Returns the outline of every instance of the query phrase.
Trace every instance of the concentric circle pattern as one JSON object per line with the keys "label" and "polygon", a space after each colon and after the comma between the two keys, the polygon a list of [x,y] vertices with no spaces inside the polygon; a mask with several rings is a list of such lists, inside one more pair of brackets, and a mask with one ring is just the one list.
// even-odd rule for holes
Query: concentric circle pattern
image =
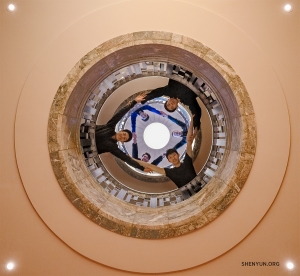
{"label": "concentric circle pattern", "polygon": [[[256,146],[256,130],[254,112],[247,92],[241,80],[227,62],[210,49],[198,42],[185,38],[178,42],[178,36],[170,33],[140,32],[114,39],[99,46],[82,58],[66,78],[58,90],[51,109],[48,128],[48,136],[50,156],[54,172],[63,190],[74,206],[90,219],[105,228],[125,236],[152,239],[173,237],[187,233],[203,226],[221,214],[239,193],[247,178],[253,162]],[[131,191],[114,180],[105,169],[97,154],[94,141],[94,131],[97,115],[106,99],[120,86],[129,80],[155,74],[174,79],[181,82],[193,90],[200,98],[209,112],[213,126],[214,136],[212,149],[205,165],[194,180],[181,190],[159,195],[148,194]],[[149,44],[143,39],[149,35],[153,38],[164,36],[164,43]],[[183,41],[194,47],[188,51]],[[116,50],[111,54],[111,48]],[[124,43],[120,44],[121,39]]]}
{"label": "concentric circle pattern", "polygon": [[[134,137],[130,142],[124,143],[118,143],[121,150],[132,157],[142,159],[143,156],[147,155],[147,159],[145,161],[161,167],[172,167],[165,157],[166,151],[167,149],[172,148],[176,149],[180,156],[180,160],[182,160],[186,151],[186,138],[187,130],[191,117],[186,108],[181,103],[175,111],[170,113],[165,110],[164,105],[167,99],[166,97],[159,97],[154,99],[153,99],[144,104],[136,104],[130,111],[126,113],[116,126],[116,131],[121,131],[125,129],[132,131]],[[164,146],[158,149],[151,148],[146,142],[147,137],[144,137],[146,131],[149,130],[149,126],[156,123],[165,126],[167,131],[166,135],[167,141]],[[146,173],[128,165],[116,158],[115,159],[119,166],[130,175],[140,180],[143,179],[148,182],[161,182],[168,179],[168,178],[154,172],[150,173]],[[199,132],[193,145],[193,160],[198,155],[201,140],[201,132]],[[160,143],[161,141],[161,134],[159,130],[152,130],[148,133],[154,137],[149,139],[150,145],[153,139]],[[142,92],[138,92],[122,103],[118,110],[136,96],[142,93],[149,93],[149,91]],[[175,131],[178,135],[174,136]],[[147,119],[142,119],[142,116]]]}
{"label": "concentric circle pattern", "polygon": [[[174,64],[162,62],[153,62],[147,61],[124,67],[118,70],[98,84],[88,99],[83,110],[81,125],[81,140],[82,151],[88,167],[92,174],[106,191],[117,198],[138,206],[149,207],[153,208],[172,205],[176,204],[187,199],[201,190],[210,180],[214,175],[216,171],[225,151],[226,137],[226,127],[223,110],[219,101],[216,96],[215,87],[210,87],[203,79],[203,77],[198,77],[186,69]],[[103,104],[100,100],[103,95],[111,93],[121,86],[132,79],[152,76],[155,71],[155,66],[161,69],[156,75],[167,76],[187,85],[202,99],[205,106],[210,112],[211,122],[218,127],[213,129],[215,139],[213,141],[214,146],[207,157],[206,163],[193,181],[185,186],[175,191],[157,194],[153,193],[149,194],[141,193],[135,190],[134,191],[125,186],[120,182],[111,177],[109,178],[104,175],[111,175],[103,165],[98,156],[95,141],[94,134],[95,123],[99,112]],[[178,112],[184,117],[184,108],[178,108]],[[122,130],[121,123],[117,130]],[[124,168],[121,161],[117,163]],[[121,147],[126,153],[126,150],[122,144]],[[99,94],[95,95],[96,91]]]}

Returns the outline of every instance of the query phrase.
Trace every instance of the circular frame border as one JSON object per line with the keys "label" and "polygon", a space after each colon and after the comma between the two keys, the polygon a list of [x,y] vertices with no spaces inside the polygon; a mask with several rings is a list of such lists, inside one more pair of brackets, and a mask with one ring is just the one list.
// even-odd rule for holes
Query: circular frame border
{"label": "circular frame border", "polygon": [[[256,127],[253,107],[246,88],[231,66],[221,57],[212,50],[201,43],[187,37],[171,33],[161,32],[139,32],[120,36],[105,42],[84,56],[74,67],[67,76],[59,88],[53,102],[50,112],[48,127],[48,140],[50,157],[55,175],[62,189],[68,198],[77,209],[87,217],[97,224],[111,231],[126,236],[147,239],[157,239],[174,237],[185,234],[200,228],[207,224],[223,213],[239,193],[247,179],[253,163],[256,147]],[[126,66],[149,58],[154,59],[165,59],[185,68],[208,83],[210,87],[215,87],[214,91],[221,104],[224,113],[227,132],[225,151],[219,167],[216,172],[212,172],[212,177],[207,185],[198,193],[192,197],[178,204],[155,209],[134,206],[118,199],[107,193],[99,186],[86,167],[82,156],[79,135],[79,127],[82,121],[81,116],[90,95],[102,81],[112,73]],[[113,181],[109,174],[101,167],[106,181]],[[112,90],[99,101],[101,105],[114,90]],[[195,91],[190,82],[185,84]],[[151,45],[147,39],[151,39]]]}
{"label": "circular frame border", "polygon": [[[161,13],[163,3],[140,3],[135,0],[115,5],[100,8],[75,22],[51,43],[30,71],[22,90],[17,110],[15,126],[15,146],[17,163],[24,188],[33,206],[40,217],[53,233],[66,244],[79,253],[99,263],[122,270],[146,273],[158,273],[176,271],[193,267],[212,260],[230,250],[244,239],[260,222],[271,206],[281,186],[288,163],[290,144],[290,124],[287,106],[283,91],[274,69],[264,54],[251,39],[236,26],[217,14],[195,5],[171,1],[165,4],[165,9],[170,2],[183,13],[188,15],[191,20],[187,21],[186,30],[197,22],[205,20],[205,26],[200,26],[192,36],[212,46],[228,58],[243,78],[252,98],[257,117],[258,141],[256,157],[246,185],[240,195],[228,209],[225,214],[201,230],[172,240],[151,241],[125,238],[99,227],[75,210],[66,198],[59,187],[51,166],[47,161],[48,155],[46,129],[49,111],[56,90],[62,79],[73,65],[81,56],[99,43],[103,37],[110,37],[101,28],[95,29],[95,22],[106,23],[112,20],[111,13],[118,13],[121,19],[125,7],[132,11],[142,7],[145,12],[143,16],[152,16],[154,12]],[[65,54],[71,47],[66,48],[65,38],[73,38],[75,33],[80,41],[86,40],[90,43],[76,44],[70,56]],[[196,254],[183,259],[177,254],[177,249],[181,248],[181,255],[187,256],[197,246],[203,248]],[[28,130],[28,123],[40,130],[42,135],[33,136]],[[144,29],[160,29],[161,25],[157,26],[141,20]],[[169,29],[184,33],[181,22],[176,22]],[[274,136],[269,146],[270,130],[276,128],[281,135]],[[246,56],[250,62],[245,69],[240,56]],[[261,102],[268,102],[271,96],[276,101],[271,105],[262,105]],[[116,27],[109,30],[116,36],[122,32]],[[274,121],[271,117],[265,116],[265,112],[272,116],[281,115],[279,120]],[[126,25],[127,32],[141,28]],[[45,85],[46,94],[41,97],[41,85]],[[27,147],[34,142],[43,147]],[[260,87],[261,81],[269,83],[264,88]],[[136,258],[144,258],[144,263],[136,262]],[[273,170],[273,174],[266,177],[265,172]],[[257,68],[250,75],[249,68]],[[47,185],[41,185],[47,177]],[[211,27],[208,35],[206,25]],[[224,47],[219,42],[224,38]],[[40,120],[31,120],[38,115]],[[127,254],[129,245],[132,254]],[[138,249],[147,246],[147,251]],[[29,157],[32,165],[27,166]],[[45,164],[40,168],[41,159]],[[275,153],[274,145],[279,148]],[[101,18],[106,13],[109,17]],[[90,33],[91,27],[95,32]],[[35,170],[38,166],[40,173]],[[53,206],[53,199],[57,202]],[[56,70],[58,64],[62,65]],[[244,223],[239,223],[242,218]],[[221,229],[223,235],[219,235]],[[73,220],[69,219],[70,214]],[[166,254],[169,258],[165,259]]]}

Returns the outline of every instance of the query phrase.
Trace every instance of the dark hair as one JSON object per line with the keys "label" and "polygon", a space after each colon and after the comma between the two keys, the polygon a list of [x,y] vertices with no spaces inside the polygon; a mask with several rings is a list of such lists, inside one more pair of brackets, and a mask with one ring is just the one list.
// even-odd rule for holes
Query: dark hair
{"label": "dark hair", "polygon": [[147,113],[147,117],[145,119],[143,118],[141,119],[145,122],[149,120],[149,115]]}
{"label": "dark hair", "polygon": [[129,130],[127,129],[126,129],[122,130],[122,131],[127,133],[129,137],[125,142],[127,142],[131,141],[132,137],[132,132]]}
{"label": "dark hair", "polygon": [[176,109],[176,108],[173,110],[168,109],[167,106],[167,102],[169,101],[166,101],[164,105],[164,107],[167,111],[171,113],[175,111]]}
{"label": "dark hair", "polygon": [[[148,116],[144,119],[145,118],[141,118],[142,120],[146,122],[147,121],[149,120],[149,116],[146,112],[145,114]],[[138,111],[138,112],[141,117],[140,112],[144,113],[144,110],[142,109]]]}
{"label": "dark hair", "polygon": [[151,156],[148,152],[144,152],[146,153],[142,154],[142,156],[145,155],[147,155],[150,161],[151,157]]}
{"label": "dark hair", "polygon": [[176,153],[178,154],[177,150],[173,148],[169,149],[166,151],[166,157],[168,160],[168,155],[169,155],[175,152]]}
{"label": "dark hair", "polygon": [[[185,131],[181,131],[181,133],[179,137],[182,137],[187,136],[187,132]],[[174,131],[178,131],[176,130],[172,131],[172,137],[176,137],[178,136],[174,136],[173,133]],[[179,132],[180,132],[180,131],[179,130]]]}

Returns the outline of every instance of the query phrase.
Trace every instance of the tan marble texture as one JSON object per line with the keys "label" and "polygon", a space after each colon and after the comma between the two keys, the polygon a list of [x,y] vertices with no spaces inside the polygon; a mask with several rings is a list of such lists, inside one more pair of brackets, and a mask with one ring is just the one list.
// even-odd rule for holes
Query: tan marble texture
{"label": "tan marble texture", "polygon": [[226,73],[227,72],[223,70],[221,66],[209,57],[207,57],[206,54],[203,58],[206,62],[215,68],[227,82],[231,80],[230,76]]}
{"label": "tan marble texture", "polygon": [[48,143],[49,151],[51,152],[64,149],[75,148],[78,140],[78,124],[77,119],[71,117],[67,117],[58,113],[53,113],[49,119],[48,124],[48,136],[49,138]]}
{"label": "tan marble texture", "polygon": [[202,206],[196,204],[197,202],[194,204],[191,203],[183,207],[182,208],[179,203],[179,207],[171,211],[172,212],[167,209],[166,210],[168,219],[168,223],[171,227],[180,226],[193,223],[194,220],[203,216],[204,214],[202,211]]}
{"label": "tan marble texture", "polygon": [[[211,49],[206,53],[205,57],[215,63],[215,65],[228,75],[230,79],[234,79],[238,77],[236,73],[227,61],[222,58],[222,57],[212,50]],[[220,70],[219,73],[221,73]],[[224,74],[223,72],[222,76]]]}
{"label": "tan marble texture", "polygon": [[131,223],[133,222],[136,215],[136,211],[133,205],[126,204],[126,206],[123,204],[116,204],[108,199],[105,203],[103,207],[101,209],[101,213],[105,213],[108,217],[112,217],[127,223]]}
{"label": "tan marble texture", "polygon": [[143,31],[141,32],[137,32],[133,33],[134,45],[149,44],[153,44],[170,45],[171,41],[172,33],[153,31],[149,31],[145,32]]}
{"label": "tan marble texture", "polygon": [[240,110],[241,115],[243,116],[243,115],[247,116],[248,115],[254,114],[254,112],[252,104],[247,91],[244,85],[239,77],[234,78],[236,79],[230,79],[232,80],[228,83],[231,88],[238,103]]}
{"label": "tan marble texture", "polygon": [[246,116],[241,116],[242,126],[242,130],[241,139],[242,143],[241,147],[241,151],[250,153],[254,155],[256,150],[257,138],[257,132],[255,119],[255,115],[253,113],[252,115]]}
{"label": "tan marble texture", "polygon": [[171,228],[167,226],[163,226],[159,227],[160,226],[154,227],[152,227],[140,225],[133,225],[130,232],[130,237],[140,238],[145,239],[156,239],[169,238],[174,236],[174,230]]}
{"label": "tan marble texture", "polygon": [[206,185],[204,189],[203,188],[197,197],[196,195],[197,201],[197,205],[203,210],[207,209],[208,208],[215,202],[219,199],[220,195],[221,194],[222,194],[227,187],[227,183],[221,180],[216,177],[213,177],[209,184],[211,185]]}
{"label": "tan marble texture", "polygon": [[53,152],[50,153],[50,157],[54,173],[55,173],[57,179],[59,180],[64,178],[69,183],[75,184],[78,181],[85,178],[86,176],[86,170],[85,165],[81,162],[80,162],[78,158],[78,154],[74,153],[74,149],[69,149],[71,150],[65,150]]}
{"label": "tan marble texture", "polygon": [[235,198],[238,194],[238,191],[234,188],[233,187],[228,190],[225,194],[224,192],[224,196],[219,199],[214,208],[215,209],[220,212],[223,212],[230,204]]}
{"label": "tan marble texture", "polygon": [[[193,53],[198,53],[197,54],[197,56],[202,57],[206,55],[210,49],[206,46],[204,45],[200,42],[188,37],[182,36],[182,44],[185,45],[185,49]],[[193,48],[195,52],[192,51]]]}
{"label": "tan marble texture", "polygon": [[156,40],[165,40],[170,41],[172,37],[172,33],[155,31],[142,31],[140,32],[135,32],[133,33],[133,37],[135,41]]}
{"label": "tan marble texture", "polygon": [[[122,35],[103,43],[88,53],[73,67],[60,86],[53,101],[48,122],[48,139],[50,160],[55,174],[60,186],[72,204],[88,218],[97,224],[109,230],[122,235],[138,238],[149,239],[158,239],[174,237],[185,234],[200,228],[219,216],[234,200],[244,185],[250,172],[255,154],[257,133],[254,112],[249,95],[242,81],[231,66],[221,57],[211,49],[199,42],[184,36],[166,32],[148,31]],[[216,174],[204,188],[190,199],[172,206],[153,208],[138,207],[120,200],[108,194],[104,190],[91,175],[85,165],[81,152],[79,140],[79,129],[80,119],[85,102],[90,93],[95,89],[95,85],[115,71],[126,65],[148,59],[160,61],[171,61],[184,67],[209,82],[214,84],[216,95],[220,101],[224,110],[227,124],[228,142],[223,159]]]}
{"label": "tan marble texture", "polygon": [[61,127],[62,116],[58,113],[53,113],[49,115],[47,132],[48,140],[48,144],[49,152],[55,152],[61,149],[61,143],[60,145],[61,139],[61,132],[62,134]]}
{"label": "tan marble texture", "polygon": [[251,170],[252,165],[254,160],[254,154],[242,153],[235,170],[234,174],[231,179],[231,183],[233,183],[235,184],[241,189],[245,183],[249,174]]}
{"label": "tan marble texture", "polygon": [[240,158],[240,152],[236,151],[229,151],[229,154],[227,158],[226,157],[226,162],[222,162],[222,164],[220,165],[218,170],[215,176],[216,177],[219,179],[220,179],[226,183],[228,183],[228,182],[236,169],[236,165],[238,161]]}
{"label": "tan marble texture", "polygon": [[74,81],[70,76],[70,72],[65,78],[62,83],[58,89],[58,90],[53,101],[51,109],[50,114],[59,113],[59,114],[63,114],[65,107],[69,99],[69,97],[77,83],[77,81]]}
{"label": "tan marble texture", "polygon": [[85,178],[75,183],[75,185],[79,190],[82,194],[84,194],[87,199],[97,208],[99,208],[103,207],[103,206],[107,200],[108,197],[103,194],[99,193],[98,190],[93,187],[89,178]]}
{"label": "tan marble texture", "polygon": [[163,209],[165,208],[155,208],[155,210],[151,210],[150,208],[140,208],[142,207],[138,208],[136,213],[134,219],[133,223],[137,225],[141,224],[147,226],[163,226],[168,224],[168,219],[167,214]]}
{"label": "tan marble texture", "polygon": [[97,215],[93,221],[104,228],[113,232],[126,236],[130,236],[131,228],[129,227],[121,221],[116,220],[113,218],[107,218],[101,215]]}
{"label": "tan marble texture", "polygon": [[242,126],[241,117],[235,117],[237,118],[233,118],[230,120],[231,130],[230,136],[231,142],[228,149],[234,151],[238,151],[241,149],[242,145],[241,134],[243,130],[242,131]]}
{"label": "tan marble texture", "polygon": [[73,183],[67,182],[66,183],[65,179],[62,179],[58,180],[59,183],[62,188],[62,189],[67,197],[74,206],[74,204],[73,203],[77,201],[82,196],[79,191]]}

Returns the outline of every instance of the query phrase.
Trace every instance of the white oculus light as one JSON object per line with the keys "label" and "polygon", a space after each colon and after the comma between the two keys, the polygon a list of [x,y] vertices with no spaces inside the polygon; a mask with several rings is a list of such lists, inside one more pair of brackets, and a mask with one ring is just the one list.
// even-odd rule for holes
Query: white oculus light
{"label": "white oculus light", "polygon": [[7,8],[9,12],[10,11],[11,12],[15,10],[15,5],[13,4],[9,4]]}
{"label": "white oculus light", "polygon": [[14,267],[15,266],[13,262],[10,262],[6,264],[6,268],[9,270],[12,270]]}
{"label": "white oculus light", "polygon": [[290,270],[292,270],[294,268],[294,264],[291,262],[287,262],[286,267]]}
{"label": "white oculus light", "polygon": [[147,145],[148,146],[153,149],[160,149],[167,145],[170,139],[170,133],[167,127],[164,125],[160,123],[153,123],[151,124],[150,124],[145,128],[143,136],[144,140]]}
{"label": "white oculus light", "polygon": [[284,10],[287,12],[291,12],[293,8],[292,7],[290,4],[286,4],[284,7]]}

